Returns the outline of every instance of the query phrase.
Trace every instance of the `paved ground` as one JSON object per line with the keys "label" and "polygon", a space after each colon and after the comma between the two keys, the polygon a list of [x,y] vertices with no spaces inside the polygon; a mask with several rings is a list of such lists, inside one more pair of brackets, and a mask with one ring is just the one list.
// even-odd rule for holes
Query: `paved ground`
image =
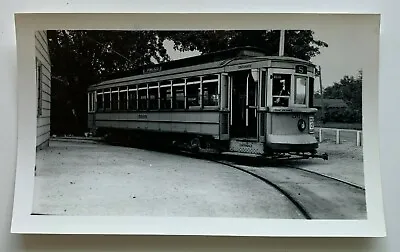
{"label": "paved ground", "polygon": [[67,215],[138,215],[145,216],[240,217],[287,218],[303,218],[299,211],[282,195],[274,189],[258,179],[226,166],[195,159],[137,149],[104,145],[90,142],[82,143],[66,141],[51,141],[49,148],[38,152],[37,159],[37,175],[35,179],[35,193],[33,213]]}

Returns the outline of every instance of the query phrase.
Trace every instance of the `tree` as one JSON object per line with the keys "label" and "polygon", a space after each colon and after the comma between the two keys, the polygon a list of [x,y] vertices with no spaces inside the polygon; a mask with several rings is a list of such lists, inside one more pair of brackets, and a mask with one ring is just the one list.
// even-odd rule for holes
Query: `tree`
{"label": "tree", "polygon": [[[192,51],[196,50],[202,53],[207,53],[234,47],[249,46],[259,47],[265,49],[269,55],[278,55],[279,48],[280,34],[280,30],[227,30],[214,30],[210,31],[165,31],[159,32],[160,38],[167,39],[174,41],[174,49],[181,51]],[[320,53],[319,48],[322,47],[328,47],[328,44],[322,41],[313,39],[314,32],[310,30],[287,30],[285,33],[285,56],[291,56],[306,60],[309,60]]]}
{"label": "tree", "polygon": [[342,99],[346,102],[348,106],[354,109],[360,109],[362,106],[362,70],[359,70],[357,76],[351,76],[345,75],[339,82],[335,82],[332,86],[326,87],[324,90],[324,97],[334,99]]}
{"label": "tree", "polygon": [[[279,31],[162,31],[123,31],[81,30],[54,30],[48,32],[49,47],[52,65],[52,132],[58,134],[70,133],[75,134],[81,134],[86,130],[87,116],[87,96],[86,92],[89,85],[97,83],[110,74],[131,70],[143,65],[165,62],[171,60],[163,43],[167,39],[174,41],[175,47],[181,51],[196,50],[205,53],[241,46],[254,46],[263,48],[271,55],[277,55],[279,48]],[[319,53],[319,48],[328,46],[325,42],[314,40],[312,31],[286,31],[285,55],[292,56],[308,60]]]}
{"label": "tree", "polygon": [[348,106],[348,107],[343,114],[337,115],[337,118],[341,118],[347,122],[361,122],[362,120],[362,70],[359,70],[357,76],[351,76],[345,75],[339,82],[335,82],[332,86],[326,87],[324,90],[324,99],[342,99]]}
{"label": "tree", "polygon": [[116,72],[129,70],[140,65],[153,64],[151,59],[155,59],[159,62],[170,60],[163,45],[163,41],[159,40],[155,31],[76,31],[54,30],[48,32],[49,47],[52,66],[52,132],[58,134],[70,133],[75,134],[81,134],[86,127],[87,115],[87,100],[86,91],[89,85],[99,82],[103,77]]}

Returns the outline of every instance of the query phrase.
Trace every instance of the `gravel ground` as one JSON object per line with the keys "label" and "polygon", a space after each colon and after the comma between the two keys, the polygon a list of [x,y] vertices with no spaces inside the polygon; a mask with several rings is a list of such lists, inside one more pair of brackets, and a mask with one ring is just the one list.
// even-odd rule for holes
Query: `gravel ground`
{"label": "gravel ground", "polygon": [[34,200],[33,213],[40,214],[73,215],[95,215],[166,216],[215,217],[249,217],[272,218],[302,218],[300,212],[282,195],[273,188],[258,179],[226,166],[195,159],[137,149],[104,145],[100,144],[62,141],[51,141],[50,147],[37,153],[37,174],[35,178]]}
{"label": "gravel ground", "polygon": [[261,168],[247,167],[245,169],[253,172],[261,176],[266,178],[276,184],[283,189],[298,201],[306,210],[310,214],[312,219],[366,219],[366,210],[365,191],[342,184],[342,183],[323,178],[317,175],[308,173],[291,168],[275,167],[265,167]]}
{"label": "gravel ground", "polygon": [[[366,210],[365,191],[310,173],[282,166],[276,167],[272,164],[268,164],[264,166],[258,167],[241,166],[244,168],[266,178],[279,186],[286,191],[302,204],[310,214],[312,218],[319,219],[365,219],[367,215]],[[327,152],[329,156],[329,160],[315,159],[289,161],[285,161],[286,164],[327,175],[347,181],[364,187],[363,154],[362,147],[357,146],[352,142],[344,142],[336,145],[334,141],[326,140],[321,143],[318,151],[321,153]]]}
{"label": "gravel ground", "polygon": [[362,147],[358,146],[351,142],[345,142],[340,144],[336,144],[332,141],[327,140],[321,143],[318,150],[321,153],[327,152],[329,156],[329,160],[315,159],[292,161],[290,163],[296,166],[306,169],[324,174],[348,181],[357,185],[364,186],[364,177],[363,154]]}
{"label": "gravel ground", "polygon": [[[340,141],[340,143],[351,143],[356,146],[357,140],[357,131],[353,130],[342,130],[339,135]],[[336,130],[331,128],[332,129],[323,129],[322,132],[322,137],[323,141],[335,142],[336,140]],[[315,135],[318,140],[319,137],[319,130],[317,127],[315,130]],[[361,141],[362,139],[362,133],[361,135]]]}

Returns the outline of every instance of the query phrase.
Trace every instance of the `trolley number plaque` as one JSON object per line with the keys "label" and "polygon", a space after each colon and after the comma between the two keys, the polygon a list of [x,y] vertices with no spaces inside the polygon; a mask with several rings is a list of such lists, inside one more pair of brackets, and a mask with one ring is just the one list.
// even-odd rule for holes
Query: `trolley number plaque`
{"label": "trolley number plaque", "polygon": [[295,114],[294,115],[293,113],[292,118],[297,119],[302,119],[302,115],[298,113]]}

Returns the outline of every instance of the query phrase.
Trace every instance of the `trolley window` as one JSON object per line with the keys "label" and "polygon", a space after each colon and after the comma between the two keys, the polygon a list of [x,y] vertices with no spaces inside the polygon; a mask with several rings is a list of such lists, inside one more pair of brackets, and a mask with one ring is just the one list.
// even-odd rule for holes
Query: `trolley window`
{"label": "trolley window", "polygon": [[295,81],[294,100],[294,104],[299,105],[306,105],[306,95],[307,81],[307,77],[301,76],[295,76]]}
{"label": "trolley window", "polygon": [[196,107],[200,106],[200,77],[196,77],[198,78],[191,78],[187,80],[187,106],[188,108],[192,107]]}
{"label": "trolley window", "polygon": [[129,110],[136,110],[137,108],[137,93],[135,87],[131,87],[129,88],[128,97],[128,106]]}
{"label": "trolley window", "polygon": [[261,83],[260,81],[261,87],[261,95],[260,93],[261,99],[261,107],[265,107],[266,105],[266,71],[262,71],[261,78]]}
{"label": "trolley window", "polygon": [[149,85],[149,109],[153,110],[157,110],[159,108],[158,103],[158,83],[153,83]]}
{"label": "trolley window", "polygon": [[214,75],[212,76],[207,76],[203,78],[203,85],[202,83],[203,91],[203,106],[217,106],[219,105],[218,98],[218,76]]}
{"label": "trolley window", "polygon": [[274,74],[273,77],[272,88],[272,92],[273,106],[277,106],[288,107],[289,105],[290,92],[291,82],[291,75],[289,74]]}
{"label": "trolley window", "polygon": [[109,110],[111,107],[111,93],[109,88],[107,92],[106,90],[104,93],[104,108],[105,110]]}
{"label": "trolley window", "polygon": [[127,91],[125,87],[124,89],[120,89],[119,94],[119,110],[127,110]]}
{"label": "trolley window", "polygon": [[169,81],[165,81],[167,82],[162,82],[160,86],[160,109],[171,109],[171,101],[172,97],[171,92],[171,82]]}
{"label": "trolley window", "polygon": [[183,79],[176,79],[172,81],[173,89],[172,96],[173,94],[173,109],[184,109],[185,107],[185,80]]}
{"label": "trolley window", "polygon": [[114,110],[118,110],[118,105],[119,101],[118,96],[118,90],[117,88],[113,88],[112,90],[111,97],[111,109]]}
{"label": "trolley window", "polygon": [[103,93],[97,93],[97,101],[96,99],[97,105],[97,111],[99,111],[103,110]]}
{"label": "trolley window", "polygon": [[88,96],[88,112],[94,112],[95,110],[95,94],[94,92],[90,92]]}
{"label": "trolley window", "polygon": [[147,87],[145,88],[139,88],[139,110],[147,110]]}

